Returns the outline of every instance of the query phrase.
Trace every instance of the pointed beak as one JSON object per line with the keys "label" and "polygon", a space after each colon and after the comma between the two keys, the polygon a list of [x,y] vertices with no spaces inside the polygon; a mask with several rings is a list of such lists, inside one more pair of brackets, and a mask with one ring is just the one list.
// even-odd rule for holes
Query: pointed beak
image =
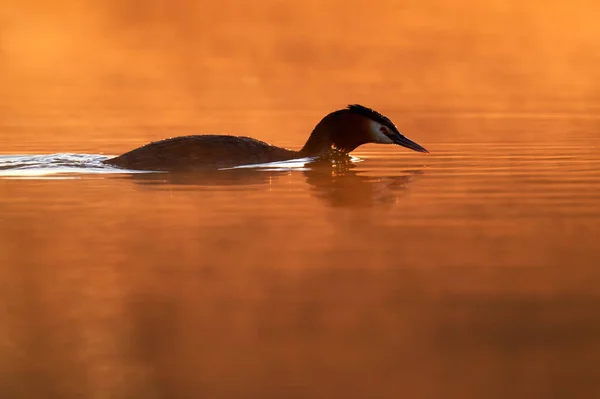
{"label": "pointed beak", "polygon": [[399,145],[410,149],[415,151],[425,153],[430,153],[425,148],[414,142],[404,136],[400,134],[395,135],[390,137],[394,143]]}

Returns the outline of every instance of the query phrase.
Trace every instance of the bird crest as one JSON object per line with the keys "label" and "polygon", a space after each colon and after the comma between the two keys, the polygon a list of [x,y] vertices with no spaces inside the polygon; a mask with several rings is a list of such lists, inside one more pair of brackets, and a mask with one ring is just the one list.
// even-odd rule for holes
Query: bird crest
{"label": "bird crest", "polygon": [[394,132],[399,133],[398,129],[390,119],[376,111],[358,104],[352,104],[348,105],[347,109],[354,113],[362,115],[370,119],[379,123],[384,126],[385,126]]}

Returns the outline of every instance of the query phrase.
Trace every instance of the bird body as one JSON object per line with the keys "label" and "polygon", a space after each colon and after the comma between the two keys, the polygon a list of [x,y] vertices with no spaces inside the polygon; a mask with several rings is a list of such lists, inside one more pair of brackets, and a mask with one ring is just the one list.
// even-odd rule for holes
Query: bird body
{"label": "bird body", "polygon": [[226,135],[197,135],[176,137],[150,143],[114,158],[108,159],[104,163],[128,169],[166,171],[184,171],[204,169],[214,169],[281,161],[305,157],[319,157],[326,156],[332,152],[347,154],[359,146],[368,143],[397,144],[421,152],[428,152],[424,148],[402,135],[388,118],[371,109],[358,105],[351,105],[344,109],[332,112],[323,118],[316,126],[301,150],[296,151],[274,146],[252,138]]}
{"label": "bird body", "polygon": [[193,135],[170,138],[148,144],[105,162],[112,165],[132,169],[165,171],[174,170],[183,170],[225,168],[242,165],[247,165],[287,160],[301,157],[299,152],[282,148],[248,137],[225,135]]}

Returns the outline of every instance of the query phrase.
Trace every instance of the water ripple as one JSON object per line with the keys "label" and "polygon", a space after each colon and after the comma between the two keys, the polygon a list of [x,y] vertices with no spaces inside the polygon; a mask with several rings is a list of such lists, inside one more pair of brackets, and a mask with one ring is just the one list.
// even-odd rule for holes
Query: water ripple
{"label": "water ripple", "polygon": [[[108,156],[89,154],[58,153],[60,154],[34,155],[20,155],[0,156],[0,177],[41,177],[55,175],[73,175],[86,174],[109,173],[123,173],[124,169],[119,169],[102,163],[102,161],[109,158]],[[124,171],[128,173],[131,171]]]}

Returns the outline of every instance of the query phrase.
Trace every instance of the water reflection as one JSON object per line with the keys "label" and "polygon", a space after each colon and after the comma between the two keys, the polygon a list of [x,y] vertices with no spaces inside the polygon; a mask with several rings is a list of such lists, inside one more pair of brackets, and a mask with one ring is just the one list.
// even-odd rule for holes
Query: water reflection
{"label": "water reflection", "polygon": [[392,168],[393,172],[377,176],[365,175],[373,163],[353,157],[347,157],[315,160],[308,158],[299,160],[223,170],[209,170],[189,172],[154,172],[130,171],[106,166],[101,163],[105,156],[82,154],[49,154],[51,155],[9,156],[0,157],[0,176],[8,178],[34,178],[53,179],[76,178],[84,175],[99,174],[132,181],[146,188],[162,190],[174,185],[191,187],[226,188],[241,190],[269,190],[285,176],[292,174],[303,174],[311,189],[309,193],[333,207],[368,207],[394,204],[403,196],[407,185],[424,172],[421,168],[404,169]]}
{"label": "water reflection", "polygon": [[334,163],[327,161],[316,161],[308,164],[300,171],[293,170],[259,169],[238,169],[205,171],[181,173],[145,173],[120,176],[143,186],[153,189],[167,189],[169,185],[174,185],[196,187],[208,186],[213,187],[233,187],[237,189],[268,190],[284,176],[294,173],[302,173],[310,187],[309,191],[314,197],[323,201],[328,205],[334,207],[355,207],[390,206],[394,204],[403,196],[408,184],[425,173],[422,169],[399,170],[391,174],[377,177],[364,175],[365,171],[352,162]]}
{"label": "water reflection", "polygon": [[323,200],[332,207],[365,207],[395,204],[404,194],[408,184],[425,171],[420,170],[405,170],[396,172],[392,175],[376,177],[366,176],[354,169],[354,164],[339,168],[327,169],[316,168],[304,172],[307,183],[312,186],[311,193],[316,197]]}
{"label": "water reflection", "polygon": [[252,190],[260,190],[262,186],[267,186],[279,177],[290,173],[290,171],[284,170],[270,170],[266,171],[253,169],[231,169],[227,170],[212,170],[189,172],[153,173],[143,173],[118,176],[122,179],[129,179],[136,183],[144,186],[150,189],[165,189],[169,185],[175,185],[195,187],[208,186],[221,187],[223,186],[228,187],[236,186],[241,188],[245,186],[252,187]]}

